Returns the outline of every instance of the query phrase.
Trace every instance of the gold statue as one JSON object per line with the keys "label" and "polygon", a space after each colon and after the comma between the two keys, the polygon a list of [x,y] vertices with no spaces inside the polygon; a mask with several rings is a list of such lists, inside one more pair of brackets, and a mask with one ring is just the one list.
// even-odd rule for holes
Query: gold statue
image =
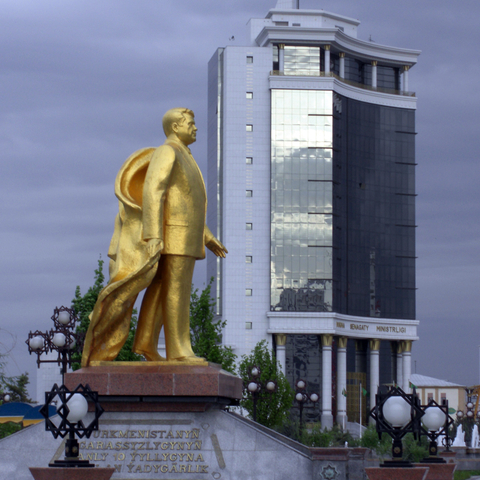
{"label": "gold statue", "polygon": [[115,221],[115,227],[108,254],[110,258],[110,281],[101,292],[91,315],[91,322],[86,336],[81,366],[87,366],[94,361],[110,361],[115,359],[128,336],[131,315],[137,295],[146,288],[139,316],[133,350],[150,361],[164,361],[157,351],[158,340],[163,325],[165,332],[167,360],[190,363],[205,361],[195,356],[191,346],[189,312],[191,286],[195,260],[205,258],[205,246],[218,256],[225,257],[227,250],[213,235],[205,223],[207,205],[206,190],[201,172],[187,145],[195,142],[197,129],[192,110],[177,108],[168,111],[163,118],[163,128],[167,138],[163,146],[138,150],[128,158],[118,173],[115,184],[115,193],[119,201],[119,212]]}

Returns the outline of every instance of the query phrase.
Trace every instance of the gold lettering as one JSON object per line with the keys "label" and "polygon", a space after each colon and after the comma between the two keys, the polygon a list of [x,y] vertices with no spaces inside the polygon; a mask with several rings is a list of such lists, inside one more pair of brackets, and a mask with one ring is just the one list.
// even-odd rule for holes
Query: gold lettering
{"label": "gold lettering", "polygon": [[185,442],[186,446],[187,444],[188,450],[190,450],[193,443],[194,442]]}
{"label": "gold lettering", "polygon": [[98,438],[100,435],[100,431],[94,431],[93,434],[94,438]]}
{"label": "gold lettering", "polygon": [[114,467],[117,472],[121,472],[121,465],[114,465]]}
{"label": "gold lettering", "polygon": [[196,443],[195,441],[195,446],[194,450],[201,450],[202,446],[202,441],[197,441]]}
{"label": "gold lettering", "polygon": [[81,449],[85,449],[86,447],[86,443],[84,442],[80,442],[79,447]]}
{"label": "gold lettering", "polygon": [[108,442],[105,448],[106,449],[113,450],[113,446],[112,442]]}
{"label": "gold lettering", "polygon": [[190,438],[199,438],[199,434],[200,430],[199,429],[196,429],[192,430],[192,437]]}
{"label": "gold lettering", "polygon": [[147,473],[151,472],[151,466],[149,465],[145,465],[144,468],[144,472],[142,473]]}
{"label": "gold lettering", "polygon": [[168,471],[168,466],[166,465],[162,465],[160,468],[161,472],[163,473],[167,473]]}
{"label": "gold lettering", "polygon": [[337,328],[345,328],[345,324],[342,322],[338,322],[337,320],[336,324]]}
{"label": "gold lettering", "polygon": [[186,473],[186,465],[179,465],[180,471],[179,469],[179,473]]}
{"label": "gold lettering", "polygon": [[141,438],[145,438],[145,431],[143,430],[139,430],[138,433],[138,437]]}
{"label": "gold lettering", "polygon": [[120,438],[117,435],[118,431],[116,430],[111,430],[110,433],[110,438]]}
{"label": "gold lettering", "polygon": [[173,432],[170,430],[167,435],[166,438],[174,438]]}
{"label": "gold lettering", "polygon": [[151,431],[149,435],[149,438],[156,438],[157,436],[157,432],[155,431]]}
{"label": "gold lettering", "polygon": [[136,432],[134,431],[128,431],[128,438],[136,438]]}
{"label": "gold lettering", "polygon": [[97,442],[96,445],[96,449],[103,449],[104,447],[104,443],[102,442]]}
{"label": "gold lettering", "polygon": [[187,461],[192,462],[194,457],[194,454],[186,454],[187,458]]}
{"label": "gold lettering", "polygon": [[119,437],[117,438],[127,438],[128,436],[128,431],[122,432],[124,431],[118,431]]}
{"label": "gold lettering", "polygon": [[94,449],[94,445],[93,442],[89,442],[86,447],[86,449]]}
{"label": "gold lettering", "polygon": [[204,460],[202,454],[198,454],[197,459],[196,457],[195,462],[201,461],[202,463]]}
{"label": "gold lettering", "polygon": [[134,473],[138,473],[142,472],[142,466],[140,465],[138,465],[135,469]]}
{"label": "gold lettering", "polygon": [[154,473],[158,473],[158,468],[159,470],[160,465],[153,465],[154,469]]}
{"label": "gold lettering", "polygon": [[171,468],[170,471],[170,473],[178,473],[178,471],[176,467],[176,463],[174,463]]}
{"label": "gold lettering", "polygon": [[201,471],[197,473],[208,473],[207,468],[208,470],[208,465],[199,465],[201,466],[197,466],[197,470],[198,472],[198,467],[200,467]]}
{"label": "gold lettering", "polygon": [[129,470],[128,474],[129,473],[132,473],[132,470],[134,466],[134,464],[130,463],[132,464],[128,464],[127,467]]}
{"label": "gold lettering", "polygon": [[183,433],[185,432],[181,431],[176,431],[176,438],[183,438]]}

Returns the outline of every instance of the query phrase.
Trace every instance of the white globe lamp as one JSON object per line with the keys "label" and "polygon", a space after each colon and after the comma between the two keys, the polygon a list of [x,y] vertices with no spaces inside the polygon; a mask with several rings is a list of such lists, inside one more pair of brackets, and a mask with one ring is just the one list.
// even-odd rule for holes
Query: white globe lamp
{"label": "white globe lamp", "polygon": [[83,419],[86,415],[88,411],[88,403],[84,396],[79,393],[75,393],[69,397],[67,401],[67,405],[69,410],[69,414],[67,416],[67,420],[71,423],[77,423]]}
{"label": "white globe lamp", "polygon": [[386,421],[396,428],[400,428],[405,426],[410,420],[410,412],[411,408],[409,404],[400,396],[393,396],[388,398],[383,405],[383,415]]}

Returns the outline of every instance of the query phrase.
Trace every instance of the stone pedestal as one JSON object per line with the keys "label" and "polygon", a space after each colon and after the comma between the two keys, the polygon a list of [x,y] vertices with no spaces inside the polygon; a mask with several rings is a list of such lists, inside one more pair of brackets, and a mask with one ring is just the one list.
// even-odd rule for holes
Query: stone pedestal
{"label": "stone pedestal", "polygon": [[31,467],[29,469],[35,480],[110,480],[115,470],[114,468],[51,468]]}
{"label": "stone pedestal", "polygon": [[74,389],[78,384],[89,385],[92,390],[98,392],[100,402],[105,411],[134,412],[199,412],[215,408],[222,408],[229,405],[236,405],[241,397],[243,385],[241,379],[221,369],[220,365],[215,364],[195,365],[186,365],[170,362],[136,362],[129,365],[127,362],[103,362],[98,366],[87,367],[65,375],[65,385],[70,389]]}
{"label": "stone pedestal", "polygon": [[369,480],[426,480],[428,471],[428,467],[416,468],[394,468],[374,467],[364,469]]}
{"label": "stone pedestal", "polygon": [[429,470],[427,475],[426,480],[453,480],[456,467],[455,463],[433,463],[423,464],[415,464],[415,467],[423,467],[428,466]]}

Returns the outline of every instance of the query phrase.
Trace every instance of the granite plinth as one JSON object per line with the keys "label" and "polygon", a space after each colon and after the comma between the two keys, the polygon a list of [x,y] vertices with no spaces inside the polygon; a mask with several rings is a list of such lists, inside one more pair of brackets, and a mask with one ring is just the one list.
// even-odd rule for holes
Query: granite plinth
{"label": "granite plinth", "polygon": [[35,480],[109,480],[112,476],[115,470],[114,468],[67,468],[31,467],[29,469]]}
{"label": "granite plinth", "polygon": [[[456,466],[454,463],[429,463],[428,465],[429,471],[426,480],[453,480],[454,476],[454,473]],[[415,464],[415,467],[424,467],[426,464]]]}
{"label": "granite plinth", "polygon": [[161,364],[154,362],[143,362],[143,366],[137,363],[131,365],[102,362],[105,364],[97,366],[91,366],[65,375],[65,385],[70,389],[74,389],[78,384],[89,385],[91,389],[99,393],[99,400],[106,411],[170,411],[174,412],[189,411],[205,411],[210,408],[235,404],[241,399],[243,386],[241,379],[221,369],[219,364],[181,365],[169,363]]}
{"label": "granite plinth", "polygon": [[369,480],[426,480],[429,468],[425,467],[417,468],[418,467],[410,468],[391,468],[373,467],[365,468],[365,472]]}

